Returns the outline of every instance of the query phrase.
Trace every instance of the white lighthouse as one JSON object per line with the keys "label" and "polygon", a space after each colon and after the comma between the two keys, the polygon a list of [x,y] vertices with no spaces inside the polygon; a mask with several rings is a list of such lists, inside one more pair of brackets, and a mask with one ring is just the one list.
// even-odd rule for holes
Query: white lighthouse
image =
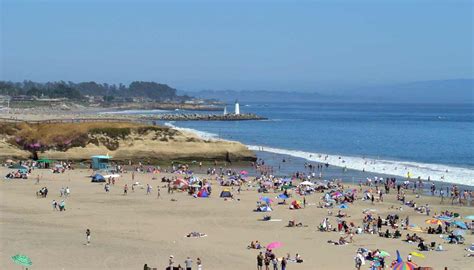
{"label": "white lighthouse", "polygon": [[235,115],[240,115],[240,107],[238,101],[236,101],[235,104]]}
{"label": "white lighthouse", "polygon": [[227,106],[224,106],[224,108],[223,115],[227,115],[228,114],[227,111]]}

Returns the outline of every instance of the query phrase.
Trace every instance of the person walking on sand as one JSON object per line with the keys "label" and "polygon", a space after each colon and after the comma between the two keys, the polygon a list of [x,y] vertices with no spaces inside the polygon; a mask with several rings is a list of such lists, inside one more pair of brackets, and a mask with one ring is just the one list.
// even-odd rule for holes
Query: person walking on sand
{"label": "person walking on sand", "polygon": [[85,245],[90,245],[91,237],[91,233],[90,229],[87,229],[86,232],[86,238],[87,244]]}
{"label": "person walking on sand", "polygon": [[170,255],[169,258],[169,266],[172,270],[173,268],[174,260],[174,256],[172,255]]}
{"label": "person walking on sand", "polygon": [[127,195],[128,191],[128,185],[126,184],[125,183],[124,188],[123,192],[124,190],[124,195]]}
{"label": "person walking on sand", "polygon": [[157,199],[159,199],[161,194],[160,193],[160,188],[161,187],[157,186]]}
{"label": "person walking on sand", "polygon": [[39,173],[36,178],[36,184],[39,184],[40,180],[40,178]]}
{"label": "person walking on sand", "polygon": [[147,188],[146,195],[152,194],[151,193],[151,189],[152,189],[150,185],[148,184],[147,183]]}

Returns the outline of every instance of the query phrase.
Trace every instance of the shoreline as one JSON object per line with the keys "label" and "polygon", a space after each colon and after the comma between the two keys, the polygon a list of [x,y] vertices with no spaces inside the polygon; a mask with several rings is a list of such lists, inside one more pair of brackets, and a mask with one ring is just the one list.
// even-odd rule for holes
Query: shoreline
{"label": "shoreline", "polygon": [[[448,184],[458,184],[471,187],[474,186],[474,170],[468,168],[456,167],[451,165],[435,164],[407,161],[400,161],[384,159],[377,159],[351,156],[317,153],[295,150],[282,149],[273,147],[250,145],[245,145],[251,150],[255,152],[261,151],[281,155],[299,158],[312,162],[324,163],[341,168],[341,170],[345,168],[360,172],[389,175],[397,177],[407,178],[407,173],[410,172],[410,180],[416,180],[419,175],[422,180],[428,180],[429,175],[432,182],[436,182]],[[227,140],[212,133],[188,128],[184,128],[178,127],[172,124],[167,125],[173,128],[182,129],[195,134],[195,135],[204,139],[212,139]],[[390,170],[387,166],[396,166],[398,170]],[[448,168],[448,172],[444,171]],[[369,162],[376,162],[372,164]],[[441,178],[443,175],[444,179]]]}

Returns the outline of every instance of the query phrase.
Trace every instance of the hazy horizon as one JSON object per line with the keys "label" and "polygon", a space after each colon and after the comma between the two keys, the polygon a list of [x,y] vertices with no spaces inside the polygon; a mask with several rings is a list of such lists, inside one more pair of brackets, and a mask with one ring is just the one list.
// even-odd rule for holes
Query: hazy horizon
{"label": "hazy horizon", "polygon": [[296,3],[289,1],[268,2],[232,1],[221,2],[213,1],[73,1],[16,1],[6,0],[1,2],[1,54],[0,79],[16,81],[94,81],[112,83],[126,83],[136,80],[161,82],[184,91],[232,89],[236,90],[313,91],[343,89],[424,81],[474,78],[473,66],[472,1],[460,1],[445,3],[440,1],[305,1]]}

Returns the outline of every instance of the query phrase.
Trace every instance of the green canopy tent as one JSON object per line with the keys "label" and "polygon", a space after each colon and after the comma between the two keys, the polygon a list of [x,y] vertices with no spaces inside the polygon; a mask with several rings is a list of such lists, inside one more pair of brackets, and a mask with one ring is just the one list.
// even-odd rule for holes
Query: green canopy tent
{"label": "green canopy tent", "polygon": [[49,159],[43,158],[44,159],[39,159],[36,161],[38,164],[38,166],[36,167],[43,168],[49,168],[50,166],[53,162],[53,161]]}

